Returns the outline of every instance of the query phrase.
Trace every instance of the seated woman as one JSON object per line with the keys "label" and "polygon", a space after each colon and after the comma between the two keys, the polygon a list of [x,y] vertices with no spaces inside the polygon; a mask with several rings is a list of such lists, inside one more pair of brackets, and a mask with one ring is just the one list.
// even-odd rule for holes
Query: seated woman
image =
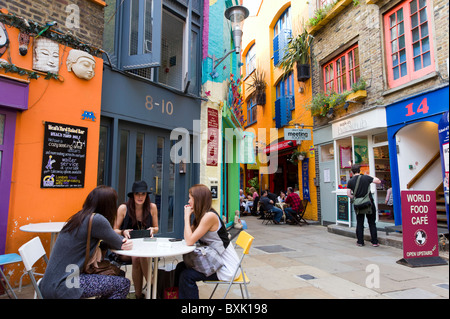
{"label": "seated woman", "polygon": [[[127,238],[130,238],[130,231],[146,229],[150,230],[151,235],[155,234],[159,231],[158,224],[158,217],[157,206],[151,202],[148,189],[145,181],[134,182],[132,190],[128,195],[129,198],[126,204],[119,205],[116,222],[114,228],[116,232]],[[123,256],[118,257],[123,261],[132,261],[132,277],[135,290],[136,299],[144,298],[142,292],[143,282],[144,275],[147,281],[148,267],[148,263],[147,258]]]}
{"label": "seated woman", "polygon": [[[39,286],[44,299],[74,299],[94,297],[113,299],[125,299],[129,291],[130,281],[126,277],[92,274],[84,274],[83,269],[87,243],[88,223],[92,213],[97,213],[93,216],[90,243],[90,252],[94,252],[100,240],[107,244],[110,248],[126,250],[132,249],[132,242],[114,232],[112,225],[116,217],[117,209],[117,192],[109,186],[98,186],[88,194],[81,210],[70,218],[61,231],[56,241],[43,278]],[[80,276],[68,278],[70,275],[74,276],[74,271],[67,271],[69,265],[78,265]]]}
{"label": "seated woman", "polygon": [[[204,274],[197,271],[191,268],[187,268],[184,262],[178,263],[176,271],[176,278],[175,285],[179,287],[179,299],[199,299],[199,290],[195,282],[205,280],[230,280],[233,276],[239,264],[239,259],[229,239],[225,225],[221,221],[219,216],[212,208],[212,198],[211,193],[208,187],[201,184],[193,185],[189,190],[189,204],[185,206],[184,219],[185,219],[184,236],[187,245],[193,245],[199,240],[203,243],[213,248],[222,256],[224,264],[216,273],[208,277]],[[193,224],[191,226],[191,215],[194,214]]]}

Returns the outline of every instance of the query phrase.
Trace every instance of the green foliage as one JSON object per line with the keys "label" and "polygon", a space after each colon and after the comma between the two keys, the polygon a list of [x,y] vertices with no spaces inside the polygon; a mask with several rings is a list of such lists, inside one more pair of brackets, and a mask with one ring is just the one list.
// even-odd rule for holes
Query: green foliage
{"label": "green foliage", "polygon": [[283,58],[281,60],[279,65],[283,70],[285,74],[289,72],[293,67],[295,63],[304,64],[309,64],[311,59],[310,50],[314,37],[307,32],[304,27],[303,30],[299,35],[289,38],[289,42],[285,50]]}

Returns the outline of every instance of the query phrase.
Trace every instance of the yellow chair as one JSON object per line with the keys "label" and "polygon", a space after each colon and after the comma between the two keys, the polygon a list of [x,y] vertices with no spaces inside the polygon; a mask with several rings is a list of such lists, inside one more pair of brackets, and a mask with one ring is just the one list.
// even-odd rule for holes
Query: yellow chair
{"label": "yellow chair", "polygon": [[[243,249],[243,253],[240,259],[239,264],[232,278],[235,278],[234,280],[232,279],[229,281],[204,281],[205,283],[210,284],[215,284],[215,287],[210,297],[210,300],[215,292],[219,284],[225,284],[229,286],[223,298],[225,299],[232,285],[239,284],[242,296],[244,300],[243,290],[242,289],[242,285],[244,285],[246,293],[247,299],[249,299],[249,294],[247,288],[247,286],[250,282],[242,267],[242,263],[244,256],[248,254],[252,243],[254,239],[254,237],[244,231],[241,231],[236,241],[235,247],[238,246]],[[237,278],[236,277],[239,270],[240,270],[240,274]]]}

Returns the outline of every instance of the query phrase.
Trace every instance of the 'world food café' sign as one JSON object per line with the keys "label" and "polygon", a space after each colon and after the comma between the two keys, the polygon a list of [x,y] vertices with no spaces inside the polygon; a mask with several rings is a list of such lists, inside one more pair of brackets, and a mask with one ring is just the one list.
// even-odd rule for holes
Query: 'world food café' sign
{"label": "'world food caf\u00e9' sign", "polygon": [[403,242],[403,259],[399,260],[398,263],[413,267],[439,265],[446,264],[445,260],[439,257],[439,249],[437,229],[436,200],[436,196],[434,191],[401,191],[402,222]]}

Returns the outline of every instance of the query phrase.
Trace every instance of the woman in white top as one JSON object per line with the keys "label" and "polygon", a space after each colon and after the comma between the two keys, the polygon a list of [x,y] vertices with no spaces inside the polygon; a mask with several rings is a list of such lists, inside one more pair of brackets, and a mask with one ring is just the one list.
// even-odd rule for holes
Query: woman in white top
{"label": "woman in white top", "polygon": [[[212,198],[211,193],[208,187],[201,184],[193,185],[189,190],[189,204],[185,206],[185,212],[184,217],[185,221],[184,236],[187,245],[194,245],[198,241],[212,247],[222,256],[224,264],[216,273],[208,277],[204,274],[197,271],[191,268],[187,268],[184,262],[178,263],[176,274],[177,279],[175,284],[179,287],[179,299],[198,299],[199,295],[198,288],[195,282],[205,280],[230,280],[239,264],[239,259],[229,239],[228,233],[225,226],[216,212],[212,208]],[[194,218],[191,226],[191,215],[194,214]]]}

